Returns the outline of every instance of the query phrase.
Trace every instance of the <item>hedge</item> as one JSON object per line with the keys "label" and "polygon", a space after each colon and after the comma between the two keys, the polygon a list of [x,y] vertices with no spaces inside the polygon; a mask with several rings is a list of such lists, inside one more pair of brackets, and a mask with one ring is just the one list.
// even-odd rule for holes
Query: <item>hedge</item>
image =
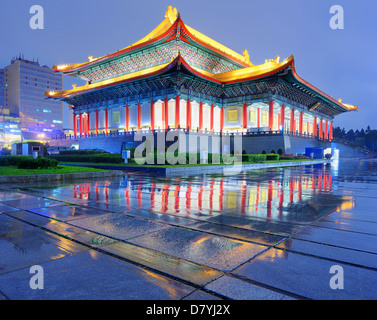
{"label": "hedge", "polygon": [[[163,164],[167,165],[172,164],[201,164],[200,153],[186,153],[168,152],[165,154],[158,154],[155,152],[147,156],[146,156],[144,152],[143,156],[145,159],[145,164]],[[247,163],[259,163],[263,162],[267,160],[279,160],[279,155],[275,154],[270,155],[262,154],[243,154],[238,157],[240,160],[242,156],[242,162]],[[230,164],[237,161],[237,157],[233,155],[227,154],[215,154],[209,153],[207,161],[208,164]],[[158,157],[162,157],[162,159],[165,159],[164,163],[158,163]],[[128,163],[137,163],[135,158],[131,158]]]}
{"label": "hedge", "polygon": [[242,156],[242,161],[248,163],[259,163],[263,162],[267,160],[267,155],[265,154],[247,154]]}
{"label": "hedge", "polygon": [[23,159],[18,163],[18,169],[36,169],[41,168],[39,169],[56,168],[58,164],[57,160],[52,159],[44,158],[39,158],[35,159],[30,157]]}
{"label": "hedge", "polygon": [[278,161],[280,156],[278,155],[280,154],[267,154],[266,157],[267,155],[266,160],[269,161]]}
{"label": "hedge", "polygon": [[50,155],[49,158],[54,159],[60,162],[82,162],[103,163],[121,163],[125,161],[122,158],[121,154],[111,154],[100,153],[96,154],[90,154],[84,155],[86,154],[64,155]]}
{"label": "hedge", "polygon": [[59,153],[59,155],[86,155],[101,154],[105,154],[104,151],[100,150],[61,150]]}
{"label": "hedge", "polygon": [[[160,154],[156,152],[147,156],[144,151],[141,156],[145,159],[145,164],[162,164],[166,165],[173,164],[201,164],[200,153],[188,153],[168,152]],[[228,163],[230,164],[237,160],[234,155],[226,154],[215,154],[209,153],[208,156],[207,163],[209,164],[213,163],[214,164]],[[137,163],[135,158],[131,154],[131,158],[128,163]],[[158,160],[162,162],[161,159],[164,159],[164,163],[159,163]],[[241,156],[238,158],[241,159]]]}
{"label": "hedge", "polygon": [[7,155],[3,156],[0,156],[0,166],[18,166],[19,162],[23,160],[32,159],[32,157],[31,156],[17,155]]}
{"label": "hedge", "polygon": [[310,158],[303,155],[299,156],[295,156],[290,154],[285,154],[280,156],[280,160],[305,160],[310,159]]}

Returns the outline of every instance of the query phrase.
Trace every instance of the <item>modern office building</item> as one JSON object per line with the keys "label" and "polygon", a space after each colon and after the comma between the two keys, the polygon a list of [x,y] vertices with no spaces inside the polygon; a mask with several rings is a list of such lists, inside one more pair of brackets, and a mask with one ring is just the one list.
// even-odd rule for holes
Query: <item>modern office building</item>
{"label": "modern office building", "polygon": [[33,133],[43,132],[47,134],[57,132],[63,129],[63,103],[58,101],[49,100],[45,99],[45,92],[51,90],[62,90],[63,84],[62,75],[54,73],[52,69],[45,65],[41,66],[38,62],[27,60],[20,56],[11,60],[11,64],[4,68],[4,108],[9,110],[9,115],[19,116],[21,119],[21,128],[23,132],[35,132]]}
{"label": "modern office building", "polygon": [[0,107],[4,107],[4,70],[2,69],[0,69]]}
{"label": "modern office building", "polygon": [[[86,141],[95,137],[112,136],[100,146],[106,148],[115,143],[114,133],[125,132],[124,140],[130,140],[128,133],[146,130],[176,130],[218,135],[243,134],[243,150],[252,153],[281,149],[285,152],[302,153],[306,147],[313,147],[332,140],[333,123],[334,117],[342,113],[357,110],[357,106],[342,103],[307,82],[297,74],[294,57],[267,59],[263,64],[253,65],[246,49],[240,54],[220,44],[185,24],[175,8],[169,7],[163,22],[144,38],[128,47],[98,58],[89,57],[89,61],[75,64],[54,66],[54,71],[87,81],[86,85],[63,91],[47,90],[46,95],[50,100],[67,102],[73,111],[74,136],[82,147],[90,147]],[[99,140],[90,144],[98,147]]]}
{"label": "modern office building", "polygon": [[21,131],[21,127],[20,125],[21,121],[20,117],[15,116],[9,114],[9,109],[5,109],[0,106],[0,151],[2,148],[6,148],[10,149],[12,143],[17,142],[22,142]]}

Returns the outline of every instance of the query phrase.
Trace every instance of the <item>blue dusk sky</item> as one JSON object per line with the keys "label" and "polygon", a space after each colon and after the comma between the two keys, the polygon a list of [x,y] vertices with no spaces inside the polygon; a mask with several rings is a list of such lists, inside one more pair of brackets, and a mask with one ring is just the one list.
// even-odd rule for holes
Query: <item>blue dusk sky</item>
{"label": "blue dusk sky", "polygon": [[[157,26],[163,19],[169,4],[177,8],[186,24],[239,53],[247,48],[252,63],[260,64],[269,59],[279,56],[283,59],[293,54],[296,62],[296,70],[301,77],[336,99],[342,98],[343,102],[359,105],[359,112],[351,112],[335,117],[335,125],[351,129],[372,128],[377,130],[377,76],[377,2],[373,0],[283,0],[234,0],[230,1],[218,0],[139,0],[135,1],[121,0],[0,0],[0,68],[9,64],[12,57],[23,54],[25,59],[33,60],[38,58],[41,65],[63,64],[88,61],[88,56],[98,57],[121,49],[141,39]],[[29,23],[30,19],[33,15],[28,12],[33,4],[41,5],[44,10],[44,30],[31,30]],[[334,5],[341,5],[344,10],[344,30],[331,30],[329,23],[332,16],[329,8]],[[84,84],[76,78],[64,77],[64,89],[72,89],[72,83]],[[65,110],[64,126],[68,128],[69,122],[68,111]]]}

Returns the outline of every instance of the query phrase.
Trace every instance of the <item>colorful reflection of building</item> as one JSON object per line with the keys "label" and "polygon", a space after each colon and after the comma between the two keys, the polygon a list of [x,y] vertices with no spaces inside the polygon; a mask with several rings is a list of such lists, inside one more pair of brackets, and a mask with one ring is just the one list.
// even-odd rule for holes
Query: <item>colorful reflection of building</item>
{"label": "colorful reflection of building", "polygon": [[306,174],[290,169],[280,170],[276,168],[274,177],[267,180],[260,178],[248,183],[248,176],[242,176],[239,181],[223,177],[219,178],[210,176],[204,179],[193,178],[188,180],[180,178],[170,178],[164,182],[152,177],[149,183],[132,179],[114,187],[111,182],[91,184],[90,183],[80,184],[74,187],[74,196],[79,199],[94,200],[99,208],[111,210],[111,205],[120,206],[124,211],[131,210],[147,210],[152,213],[169,214],[195,218],[197,214],[214,215],[222,212],[247,217],[257,217],[269,220],[294,220],[302,223],[316,220],[321,216],[337,210],[354,207],[352,199],[346,199],[330,195],[332,184],[331,170],[315,172],[311,171]]}
{"label": "colorful reflection of building", "polygon": [[344,104],[316,88],[297,75],[293,56],[282,60],[278,57],[266,60],[264,64],[254,65],[250,60],[246,49],[241,55],[204,35],[185,24],[175,8],[169,7],[163,22],[144,38],[130,46],[102,57],[96,58],[90,57],[88,62],[53,67],[54,71],[86,80],[85,86],[74,86],[72,90],[46,92],[47,98],[68,102],[73,110],[74,135],[78,138],[121,131],[180,128],[221,132],[245,132],[262,131],[279,132],[323,140],[332,140],[333,120],[336,115],[357,109],[356,106]]}

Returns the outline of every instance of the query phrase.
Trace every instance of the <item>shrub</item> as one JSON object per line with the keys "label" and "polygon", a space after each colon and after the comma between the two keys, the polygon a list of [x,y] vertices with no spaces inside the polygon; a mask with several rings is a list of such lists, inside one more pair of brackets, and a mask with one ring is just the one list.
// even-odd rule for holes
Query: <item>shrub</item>
{"label": "shrub", "polygon": [[24,159],[20,161],[17,167],[19,168],[17,169],[37,169],[38,167],[38,160],[36,159],[31,158],[29,159]]}
{"label": "shrub", "polygon": [[283,153],[283,150],[279,148],[277,153],[280,155],[284,154]]}
{"label": "shrub", "polygon": [[15,155],[8,155],[4,156],[0,156],[0,166],[18,166],[19,163],[23,160],[32,159],[32,157],[31,156]]}
{"label": "shrub", "polygon": [[57,167],[58,163],[56,160],[52,159],[44,158],[40,158],[34,159],[30,157],[22,159],[18,164],[17,167],[20,169],[36,169],[40,168],[41,169],[53,168]]}
{"label": "shrub", "polygon": [[242,161],[248,163],[260,163],[266,161],[267,157],[267,155],[263,154],[250,154],[246,155],[243,155],[242,157]]}
{"label": "shrub", "polygon": [[295,156],[290,154],[285,154],[280,156],[280,160],[305,160],[310,159],[310,158],[303,155],[299,156]]}
{"label": "shrub", "polygon": [[212,153],[208,153],[208,164],[214,163],[216,164],[221,162],[221,158],[220,154]]}
{"label": "shrub", "polygon": [[135,154],[136,147],[132,147],[130,150],[130,157],[133,158],[134,158],[134,154]]}
{"label": "shrub", "polygon": [[54,159],[43,158],[39,158],[37,159],[38,165],[38,167],[42,169],[52,168],[56,168],[58,164],[58,161]]}
{"label": "shrub", "polygon": [[266,154],[266,151],[264,150],[263,149],[262,154]]}
{"label": "shrub", "polygon": [[62,150],[58,152],[60,153],[58,154],[63,155],[86,155],[101,154],[105,154],[103,150]]}
{"label": "shrub", "polygon": [[267,155],[265,154],[256,154],[255,156],[254,154],[253,161],[254,162],[258,163],[263,162],[267,160]]}
{"label": "shrub", "polygon": [[121,154],[109,154],[102,153],[98,154],[78,155],[53,155],[49,156],[50,159],[54,159],[58,161],[59,162],[84,162],[105,163],[121,163],[124,161]]}
{"label": "shrub", "polygon": [[266,160],[273,161],[278,161],[279,159],[279,154],[267,154],[266,156]]}

